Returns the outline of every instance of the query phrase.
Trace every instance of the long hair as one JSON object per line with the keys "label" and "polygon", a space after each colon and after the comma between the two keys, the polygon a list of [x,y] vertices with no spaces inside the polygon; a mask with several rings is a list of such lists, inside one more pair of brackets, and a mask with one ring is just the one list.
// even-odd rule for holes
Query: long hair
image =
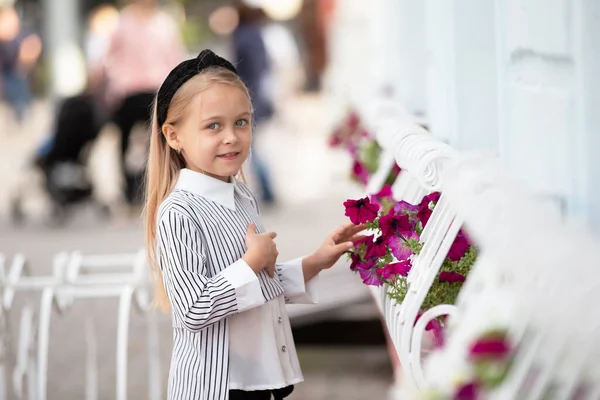
{"label": "long hair", "polygon": [[[156,99],[153,108],[150,143],[146,174],[146,197],[144,213],[146,229],[146,235],[145,242],[148,261],[155,288],[154,304],[167,313],[171,307],[164,286],[160,264],[160,249],[157,245],[157,218],[160,205],[171,192],[178,178],[180,170],[185,167],[185,162],[182,156],[169,146],[162,132],[163,126],[158,126],[157,117]],[[187,107],[194,98],[215,83],[229,84],[240,89],[250,98],[248,89],[237,75],[227,69],[217,67],[204,70],[184,84],[174,95],[169,107],[165,124],[175,125],[186,117]],[[239,171],[238,178],[245,182],[243,171]]]}

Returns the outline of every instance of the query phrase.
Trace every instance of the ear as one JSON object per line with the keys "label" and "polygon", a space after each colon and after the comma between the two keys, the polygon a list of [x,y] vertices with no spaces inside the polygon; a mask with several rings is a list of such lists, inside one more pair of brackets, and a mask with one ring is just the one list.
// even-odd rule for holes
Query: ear
{"label": "ear", "polygon": [[176,150],[181,148],[181,144],[174,126],[170,124],[165,124],[163,127],[162,132],[165,138],[167,143],[172,149]]}

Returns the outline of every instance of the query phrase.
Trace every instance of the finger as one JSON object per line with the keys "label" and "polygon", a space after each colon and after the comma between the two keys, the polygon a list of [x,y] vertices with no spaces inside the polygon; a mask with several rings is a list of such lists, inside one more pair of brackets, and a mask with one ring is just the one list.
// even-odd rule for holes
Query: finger
{"label": "finger", "polygon": [[349,229],[355,225],[351,221],[340,226],[334,230],[331,236],[333,240],[337,242],[342,236],[347,229]]}
{"label": "finger", "polygon": [[356,234],[358,235],[354,235],[349,239],[348,239],[349,241],[354,242],[361,240],[367,237],[366,235]]}
{"label": "finger", "polygon": [[353,248],[354,246],[353,242],[343,242],[345,243],[338,244],[334,246],[333,245],[333,250],[334,254],[338,257],[340,256],[347,251]]}
{"label": "finger", "polygon": [[347,226],[341,227],[341,229],[340,233],[333,237],[333,240],[337,243],[346,241],[351,240],[350,238],[357,234],[357,233],[362,231],[366,228],[366,224],[360,224],[362,225],[357,225]]}
{"label": "finger", "polygon": [[346,230],[346,234],[349,236],[351,236],[363,231],[367,228],[367,225],[365,224],[362,224],[354,226]]}
{"label": "finger", "polygon": [[252,234],[256,233],[256,225],[253,223],[249,223],[246,234]]}
{"label": "finger", "polygon": [[270,277],[273,278],[275,274],[275,264],[273,264],[273,265],[267,268],[267,272]]}
{"label": "finger", "polygon": [[276,238],[277,236],[278,235],[274,232],[265,232],[264,235],[272,239]]}

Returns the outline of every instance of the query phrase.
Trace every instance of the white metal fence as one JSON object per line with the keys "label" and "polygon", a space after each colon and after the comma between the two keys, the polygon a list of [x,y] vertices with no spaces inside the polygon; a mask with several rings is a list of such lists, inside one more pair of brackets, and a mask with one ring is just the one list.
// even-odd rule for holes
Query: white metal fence
{"label": "white metal fence", "polygon": [[[127,399],[127,377],[129,326],[130,315],[133,308],[144,314],[147,324],[148,381],[150,399],[158,399],[162,396],[160,370],[158,329],[155,311],[150,308],[152,288],[144,252],[142,249],[134,254],[88,255],[77,252],[56,254],[53,263],[53,274],[48,276],[30,276],[25,255],[18,254],[9,261],[0,255],[0,399],[6,399],[9,395],[34,400],[43,400],[47,398],[48,355],[52,340],[50,333],[50,324],[70,311],[75,302],[87,299],[112,298],[118,299],[116,362],[116,378],[115,399],[122,400]],[[89,316],[82,323],[86,344],[86,364],[85,399],[90,400],[99,399],[96,326],[100,323]],[[8,324],[13,308],[13,300],[20,295],[36,299],[37,304],[29,302],[19,312],[19,324],[16,337],[12,337]]]}
{"label": "white metal fence", "polygon": [[[585,231],[570,226],[552,204],[536,198],[505,176],[497,160],[487,155],[474,153],[460,153],[431,135],[391,102],[371,102],[359,106],[362,116],[384,150],[379,170],[366,188],[369,194],[378,192],[395,160],[403,170],[393,186],[395,200],[417,201],[425,192],[440,191],[442,195],[421,238],[425,246],[415,260],[408,278],[410,289],[403,304],[395,304],[386,294],[387,286],[375,287],[371,291],[383,315],[401,362],[403,378],[399,398],[428,398],[453,399],[460,384],[469,382],[473,373],[469,360],[469,345],[477,336],[494,329],[505,331],[514,348],[512,363],[506,376],[496,388],[480,391],[479,398],[502,399],[600,399],[600,370],[596,361],[599,352],[600,314],[593,312],[599,287],[600,246],[597,239]],[[441,305],[431,308],[414,324],[423,301],[458,231],[464,225],[480,253],[455,305]],[[445,346],[428,356],[425,365],[421,364],[421,344],[427,322],[441,315],[449,315]]]}

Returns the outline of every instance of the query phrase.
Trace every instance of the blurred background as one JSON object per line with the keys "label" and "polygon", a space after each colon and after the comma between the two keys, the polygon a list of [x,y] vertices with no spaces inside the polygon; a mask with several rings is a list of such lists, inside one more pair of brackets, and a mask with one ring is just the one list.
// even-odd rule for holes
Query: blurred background
{"label": "blurred background", "polygon": [[[143,245],[140,187],[147,147],[148,109],[154,93],[172,66],[208,47],[235,63],[252,91],[257,112],[254,155],[248,166],[250,185],[261,201],[266,227],[277,232],[281,258],[294,258],[312,251],[332,228],[345,221],[343,201],[364,195],[363,165],[334,146],[357,129],[371,130],[359,121],[372,100],[389,98],[392,112],[402,111],[458,150],[484,151],[497,157],[507,172],[568,219],[592,231],[600,232],[600,164],[599,71],[600,3],[596,0],[243,0],[99,1],[85,0],[0,0],[0,252],[10,261],[18,252],[26,256],[26,273],[40,277],[52,275],[55,253],[77,251],[93,254],[136,253]],[[320,279],[322,298],[317,306],[289,308],[305,379],[289,399],[386,399],[400,377],[371,294],[343,260]],[[78,399],[86,397],[85,360],[89,347],[84,321],[95,320],[99,398],[115,399],[118,302],[114,297],[77,300],[67,312],[53,314],[49,340],[47,399]],[[38,308],[41,293],[31,290],[17,293],[10,307],[3,307],[0,317],[0,385],[23,388],[24,371],[1,370],[13,360],[22,338],[24,307]],[[132,311],[129,335],[127,391],[131,399],[148,398],[146,322],[142,314]],[[166,388],[171,342],[170,317],[158,316],[163,392]],[[19,352],[35,366],[35,347]]]}
{"label": "blurred background", "polygon": [[[20,252],[27,258],[27,273],[36,276],[51,275],[53,256],[62,251],[105,254],[135,252],[144,245],[139,187],[145,161],[148,109],[154,93],[172,66],[207,47],[237,63],[258,104],[255,155],[250,166],[250,184],[261,201],[266,227],[277,232],[281,258],[297,257],[314,250],[329,231],[346,220],[342,201],[362,194],[364,189],[348,179],[352,160],[329,149],[328,140],[334,119],[326,110],[322,90],[328,55],[327,33],[335,6],[332,0],[278,0],[235,2],[224,0],[185,1],[2,0],[0,11],[1,122],[0,147],[0,202],[0,250],[9,260]],[[319,305],[289,308],[306,383],[298,386],[290,399],[384,399],[394,378],[382,326],[374,303],[359,279],[348,271],[345,259],[321,280],[322,297]],[[86,395],[85,366],[87,343],[81,327],[92,316],[98,341],[99,399],[114,399],[118,300],[114,299],[78,300],[67,313],[53,317],[50,330],[47,399],[81,399]],[[132,311],[129,338],[128,394],[131,399],[148,398],[145,319]],[[19,341],[21,313],[25,305],[38,306],[39,293],[18,293],[7,319],[14,349]],[[165,392],[171,345],[171,316],[159,315],[162,388]],[[9,388],[15,383],[9,369]],[[14,362],[15,353],[4,354]],[[256,71],[246,64],[261,65]]]}

